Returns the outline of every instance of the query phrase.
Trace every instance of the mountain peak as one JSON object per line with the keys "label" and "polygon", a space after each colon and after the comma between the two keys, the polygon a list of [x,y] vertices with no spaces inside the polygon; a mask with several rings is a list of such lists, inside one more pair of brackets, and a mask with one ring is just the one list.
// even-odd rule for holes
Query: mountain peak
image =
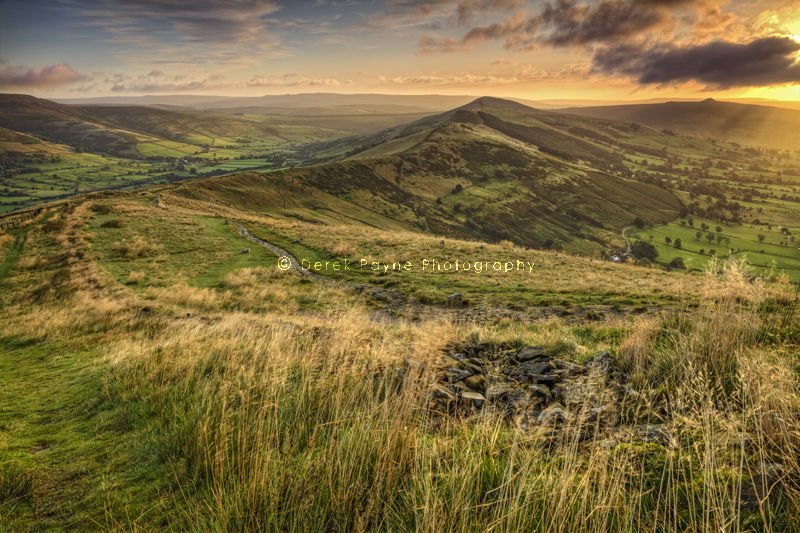
{"label": "mountain peak", "polygon": [[528,106],[510,99],[487,96],[483,96],[472,101],[456,109],[471,111],[479,111],[489,109],[502,109],[520,111],[534,111],[534,109]]}
{"label": "mountain peak", "polygon": [[715,103],[718,101],[713,98],[709,97],[701,102],[702,103]]}

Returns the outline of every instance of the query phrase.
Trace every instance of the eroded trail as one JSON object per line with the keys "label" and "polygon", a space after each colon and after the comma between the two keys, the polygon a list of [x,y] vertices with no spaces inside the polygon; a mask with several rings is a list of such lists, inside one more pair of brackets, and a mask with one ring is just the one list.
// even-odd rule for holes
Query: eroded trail
{"label": "eroded trail", "polygon": [[246,239],[269,250],[279,257],[279,264],[281,269],[290,271],[299,276],[322,283],[329,284],[334,283],[332,280],[302,267],[300,262],[288,251],[276,245],[260,239],[254,236],[241,224],[234,222],[233,224],[239,234]]}
{"label": "eroded trail", "polygon": [[633,226],[629,226],[622,229],[622,237],[626,243],[627,246],[626,255],[630,256],[631,254],[631,243],[629,239],[626,235],[626,233],[630,228],[631,230]]}
{"label": "eroded trail", "polygon": [[[303,268],[297,258],[284,248],[254,236],[239,222],[231,222],[239,235],[253,243],[269,250],[279,258],[279,264],[286,265],[283,269],[306,279],[340,290],[350,290],[363,296],[387,316],[393,319],[400,318],[415,320],[428,316],[437,316],[450,319],[454,322],[483,324],[501,319],[511,319],[525,323],[535,322],[548,319],[554,316],[560,316],[569,321],[593,320],[606,315],[626,315],[627,311],[600,305],[583,307],[569,306],[528,307],[524,309],[515,309],[485,305],[469,306],[423,303],[402,291],[339,279],[334,279]],[[655,313],[662,310],[654,308],[647,311]]]}

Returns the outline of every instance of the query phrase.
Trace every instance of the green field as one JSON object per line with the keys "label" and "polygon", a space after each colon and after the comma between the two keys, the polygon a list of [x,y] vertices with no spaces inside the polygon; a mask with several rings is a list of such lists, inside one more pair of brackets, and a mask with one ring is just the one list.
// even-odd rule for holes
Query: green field
{"label": "green field", "polygon": [[[742,225],[727,225],[708,219],[694,218],[694,227],[689,226],[685,221],[672,223],[631,233],[632,240],[652,243],[658,251],[658,261],[666,264],[676,257],[681,257],[688,269],[705,270],[714,255],[719,258],[735,257],[746,261],[754,267],[754,271],[763,274],[776,269],[776,273],[785,272],[792,281],[800,281],[800,243],[791,240],[774,225],[771,230],[766,226]],[[792,235],[800,234],[800,227],[788,228]],[[709,226],[709,230],[704,231],[699,227],[703,222]],[[676,248],[674,242],[678,238],[681,242],[680,249]],[[664,238],[669,238],[673,243],[667,244]],[[715,238],[709,242],[707,235],[711,235]],[[721,228],[722,232],[716,232],[717,225]],[[763,235],[764,240],[759,240],[758,235]],[[716,236],[723,237],[720,242]],[[698,232],[702,235],[697,237]]]}

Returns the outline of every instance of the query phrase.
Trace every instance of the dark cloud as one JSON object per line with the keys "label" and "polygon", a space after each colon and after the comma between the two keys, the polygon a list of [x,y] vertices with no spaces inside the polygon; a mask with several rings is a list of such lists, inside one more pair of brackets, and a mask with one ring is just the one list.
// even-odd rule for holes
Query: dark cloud
{"label": "dark cloud", "polygon": [[800,48],[800,42],[788,37],[765,37],[743,44],[717,41],[701,45],[684,47],[662,46],[644,50],[630,45],[619,45],[604,49],[595,54],[593,62],[595,70],[606,74],[630,76],[635,77],[640,84],[664,84],[697,81],[715,89],[727,89],[737,87],[750,87],[800,83],[800,63],[796,56]]}
{"label": "dark cloud", "polygon": [[461,39],[462,44],[474,44],[481,41],[504,39],[506,49],[531,50],[540,45],[565,46],[626,41],[654,31],[667,29],[675,25],[675,10],[704,2],[697,0],[600,0],[592,3],[573,0],[559,0],[545,4],[536,14],[526,15],[521,12],[500,22],[471,28]]}
{"label": "dark cloud", "polygon": [[34,88],[49,88],[61,86],[81,81],[88,80],[87,76],[76,71],[66,64],[63,63],[41,68],[18,66],[6,66],[0,70],[0,86],[5,87]]}
{"label": "dark cloud", "polygon": [[671,9],[694,3],[694,0],[603,0],[592,5],[577,2],[573,0],[559,0],[558,3],[546,5],[538,16],[532,21],[533,26],[544,30],[543,42],[554,46],[577,45],[599,42],[625,40],[662,26],[670,25],[674,19]]}

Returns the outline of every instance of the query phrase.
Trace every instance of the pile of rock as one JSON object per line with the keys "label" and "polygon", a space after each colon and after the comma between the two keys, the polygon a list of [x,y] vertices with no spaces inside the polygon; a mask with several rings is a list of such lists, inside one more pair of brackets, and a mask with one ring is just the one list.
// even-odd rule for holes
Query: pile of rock
{"label": "pile of rock", "polygon": [[619,424],[622,403],[636,393],[626,384],[627,377],[619,371],[612,356],[607,352],[599,352],[582,365],[550,354],[541,346],[514,348],[506,344],[473,343],[450,347],[446,352],[447,367],[439,373],[432,395],[432,406],[437,412],[455,416],[470,416],[489,411],[506,418],[523,430],[541,429],[552,435],[558,431],[568,428],[583,438]]}

